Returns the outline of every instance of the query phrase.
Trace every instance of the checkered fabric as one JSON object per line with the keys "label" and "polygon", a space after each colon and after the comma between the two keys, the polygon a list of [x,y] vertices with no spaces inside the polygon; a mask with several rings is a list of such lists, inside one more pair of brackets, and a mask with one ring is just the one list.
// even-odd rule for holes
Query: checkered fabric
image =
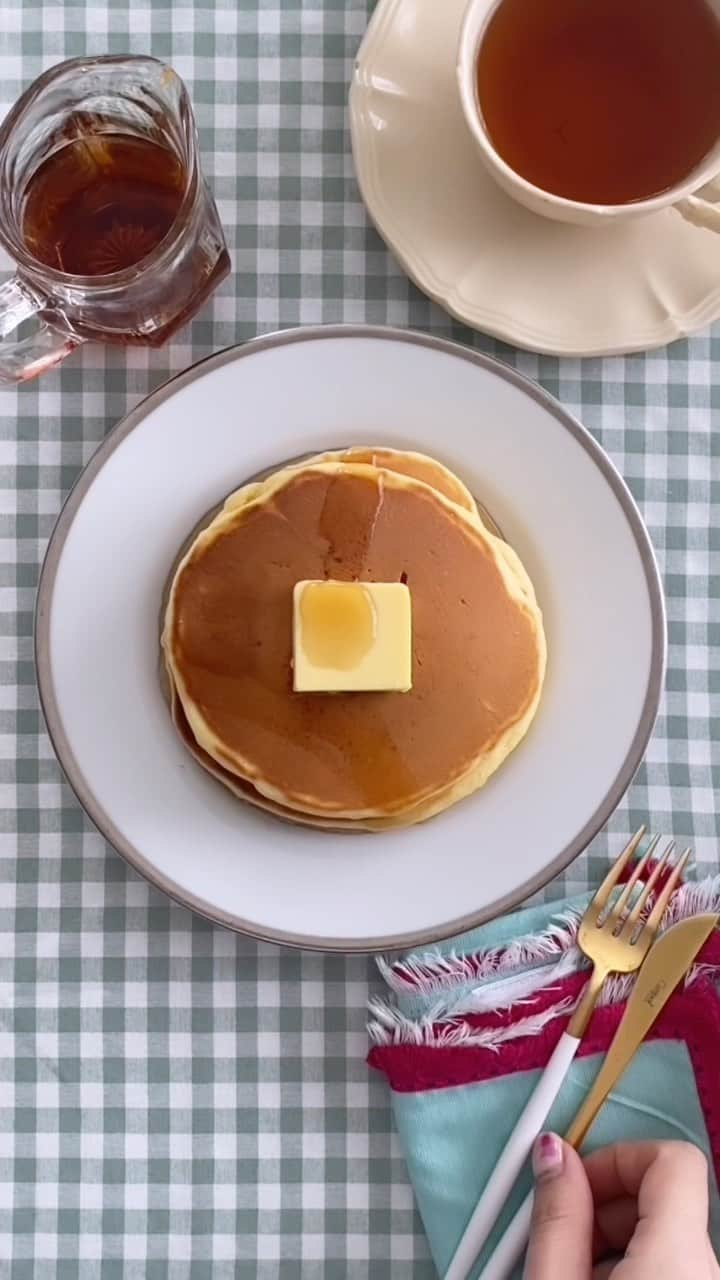
{"label": "checkered fabric", "polygon": [[720,687],[720,435],[710,424],[720,405],[720,337],[707,333],[646,356],[583,361],[537,357],[471,333],[414,289],[368,222],[354,181],[346,119],[346,95],[354,56],[372,6],[361,0],[5,0],[0,8],[0,94],[6,107],[41,70],[70,55],[132,50],[169,59],[191,87],[207,173],[214,186],[235,270],[193,325],[161,352],[84,348],[61,369],[17,390],[0,393],[0,1280],[293,1280],[422,1280],[433,1273],[390,1117],[385,1085],[365,1070],[365,1002],[377,982],[372,960],[294,954],[236,937],[175,906],[137,877],[91,828],[59,773],[39,713],[33,670],[33,606],[40,562],[59,507],[83,464],[112,425],[154,387],[202,356],[260,332],[300,323],[366,321],[414,326],[489,351],[540,382],[588,425],[625,475],[644,513],[660,560],[668,597],[670,640],[667,694],[646,762],[611,828],[547,895],[581,888],[639,820],[692,841],[703,869],[717,866],[718,715]]}

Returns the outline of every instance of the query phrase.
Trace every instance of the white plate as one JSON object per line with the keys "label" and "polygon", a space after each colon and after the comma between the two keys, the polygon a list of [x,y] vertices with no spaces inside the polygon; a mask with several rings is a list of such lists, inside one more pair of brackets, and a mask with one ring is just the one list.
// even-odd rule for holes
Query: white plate
{"label": "white plate", "polygon": [[[617,805],[641,758],[656,714],[664,667],[664,620],[661,587],[647,534],[625,485],[590,435],[543,391],[499,363],[450,343],[391,329],[329,327],[285,332],[214,356],[171,381],[132,412],[101,445],[68,499],[49,545],[40,585],[36,629],[38,678],[45,716],[59,759],[79,799],[100,830],[136,868],[173,897],[219,923],[278,942],[345,951],[399,947],[448,935],[509,908],[548,880],[581,851]],[[528,567],[545,614],[549,651],[548,679],[538,716],[527,738],[485,789],[426,824],[397,832],[358,835],[321,833],[284,824],[238,801],[195,763],[176,737],[158,683],[158,621],[161,592],[178,548],[204,512],[250,475],[299,453],[364,442],[427,450],[454,468],[489,509]]]}
{"label": "white plate", "polygon": [[461,20],[468,0],[379,0],[359,53],[350,96],[350,116],[355,166],[363,197],[378,230],[419,287],[467,324],[525,348],[562,355],[596,355],[643,350],[662,345],[706,325],[720,316],[720,235],[692,226],[673,210],[608,228],[583,228],[550,221],[520,207],[502,192],[481,162],[460,108],[455,71]]}

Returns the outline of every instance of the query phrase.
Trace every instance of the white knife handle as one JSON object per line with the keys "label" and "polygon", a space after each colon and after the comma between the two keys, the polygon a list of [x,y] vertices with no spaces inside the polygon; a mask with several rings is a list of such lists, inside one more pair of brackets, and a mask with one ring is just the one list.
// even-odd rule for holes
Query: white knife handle
{"label": "white knife handle", "polygon": [[492,1254],[481,1274],[479,1280],[508,1280],[520,1258],[528,1242],[530,1231],[534,1195],[530,1192],[515,1215]]}
{"label": "white knife handle", "polygon": [[542,1128],[580,1044],[580,1040],[566,1032],[561,1037],[517,1124],[508,1141],[470,1219],[445,1275],[445,1280],[465,1280],[497,1220]]}

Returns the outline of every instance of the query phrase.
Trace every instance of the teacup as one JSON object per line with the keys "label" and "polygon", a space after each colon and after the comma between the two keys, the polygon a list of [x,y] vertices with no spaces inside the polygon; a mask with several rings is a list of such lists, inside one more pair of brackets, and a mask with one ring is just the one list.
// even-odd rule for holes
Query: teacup
{"label": "teacup", "polygon": [[[720,181],[714,189],[710,184],[720,175],[720,135],[714,145],[685,177],[658,193],[643,199],[635,199],[630,202],[601,204],[572,199],[536,185],[507,163],[494,144],[484,120],[479,100],[477,77],[478,58],[492,19],[505,0],[469,0],[461,29],[456,68],[458,88],[466,122],[477,145],[479,157],[498,184],[509,196],[533,212],[557,221],[595,227],[641,217],[672,207],[694,225],[720,232],[720,209],[702,195],[720,198]],[[720,21],[720,0],[708,0],[712,11]]]}

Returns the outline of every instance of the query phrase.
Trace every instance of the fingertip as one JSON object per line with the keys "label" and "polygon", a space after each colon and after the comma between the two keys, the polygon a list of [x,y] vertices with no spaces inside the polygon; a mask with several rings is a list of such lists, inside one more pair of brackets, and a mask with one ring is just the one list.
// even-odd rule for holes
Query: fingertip
{"label": "fingertip", "polygon": [[539,1135],[534,1144],[532,1155],[532,1169],[536,1181],[555,1177],[562,1172],[565,1159],[565,1145],[560,1137],[552,1132],[546,1132]]}
{"label": "fingertip", "polygon": [[536,1183],[530,1239],[524,1280],[542,1280],[562,1274],[578,1276],[588,1274],[591,1262],[592,1226],[592,1197],[582,1163],[576,1152],[554,1133],[542,1134],[534,1146],[533,1161]]}

